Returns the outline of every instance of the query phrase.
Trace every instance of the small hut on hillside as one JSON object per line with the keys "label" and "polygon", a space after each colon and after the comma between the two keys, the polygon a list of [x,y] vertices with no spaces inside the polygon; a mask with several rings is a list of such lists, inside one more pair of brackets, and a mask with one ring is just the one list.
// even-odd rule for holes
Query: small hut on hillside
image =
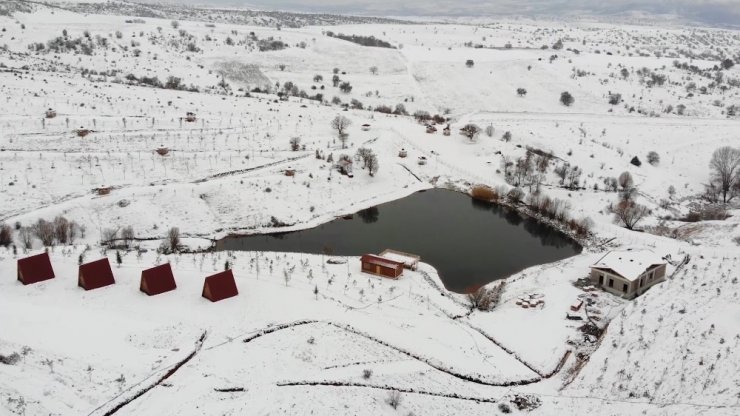
{"label": "small hut on hillside", "polygon": [[431,134],[433,134],[437,132],[437,128],[433,125],[432,124],[428,124],[426,127],[426,133]]}
{"label": "small hut on hillside", "polygon": [[45,113],[45,117],[51,119],[51,118],[55,118],[57,116],[57,112],[51,108],[49,108]]}
{"label": "small hut on hillside", "polygon": [[361,126],[361,130],[364,131],[369,131],[371,127],[371,125],[366,123]]}
{"label": "small hut on hillside", "polygon": [[48,253],[44,252],[37,255],[27,257],[17,260],[17,280],[21,282],[24,285],[32,284],[51,279],[55,277]]}
{"label": "small hut on hillside", "polygon": [[196,114],[192,112],[187,112],[185,117],[185,121],[188,122],[195,122],[197,119]]}

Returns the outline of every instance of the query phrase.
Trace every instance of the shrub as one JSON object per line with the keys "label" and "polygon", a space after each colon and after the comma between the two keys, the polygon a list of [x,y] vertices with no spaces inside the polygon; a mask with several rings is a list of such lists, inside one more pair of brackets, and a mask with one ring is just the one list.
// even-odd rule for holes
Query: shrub
{"label": "shrub", "polygon": [[387,402],[393,409],[397,409],[400,404],[402,400],[402,396],[400,392],[395,390],[391,390],[388,395]]}
{"label": "shrub", "polygon": [[630,163],[633,165],[638,167],[641,166],[642,163],[637,156],[635,156],[631,159]]}
{"label": "shrub", "polygon": [[475,185],[471,191],[471,195],[473,199],[484,201],[494,201],[498,200],[499,196],[496,191],[488,186],[484,185]]}
{"label": "shrub", "polygon": [[573,104],[575,100],[574,97],[568,92],[566,91],[561,93],[560,100],[561,103],[566,106],[569,106]]}
{"label": "shrub", "polygon": [[648,163],[654,166],[658,164],[660,161],[660,157],[658,153],[654,151],[650,151],[647,155],[647,159]]}
{"label": "shrub", "polygon": [[53,246],[55,241],[55,230],[53,224],[43,219],[39,219],[34,226],[34,232],[37,238],[39,238],[44,246]]}
{"label": "shrub", "polygon": [[373,373],[374,372],[370,369],[364,369],[363,372],[362,377],[363,375],[363,379],[370,379]]}
{"label": "shrub", "polygon": [[515,187],[510,190],[507,194],[507,199],[512,203],[517,204],[521,201],[524,196],[524,192],[519,188]]}
{"label": "shrub", "polygon": [[0,224],[0,246],[7,247],[13,242],[13,230],[10,225],[4,224]]}
{"label": "shrub", "polygon": [[169,245],[169,249],[173,252],[177,250],[180,244],[180,231],[178,227],[171,227],[168,232],[168,236],[167,237]]}

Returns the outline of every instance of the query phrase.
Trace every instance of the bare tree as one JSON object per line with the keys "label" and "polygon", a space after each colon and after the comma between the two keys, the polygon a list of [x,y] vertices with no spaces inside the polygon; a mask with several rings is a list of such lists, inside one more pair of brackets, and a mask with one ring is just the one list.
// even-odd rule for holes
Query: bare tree
{"label": "bare tree", "polygon": [[343,135],[348,127],[352,124],[351,120],[346,117],[338,115],[331,121],[331,127],[336,131],[339,136]]}
{"label": "bare tree", "polygon": [[643,219],[649,214],[648,208],[642,205],[638,204],[631,200],[621,200],[614,210],[615,217],[615,221],[624,225],[627,229],[631,230]]}
{"label": "bare tree", "polygon": [[168,231],[168,237],[167,235],[170,250],[175,252],[178,248],[180,244],[180,231],[178,227],[171,227]]}
{"label": "bare tree", "polygon": [[290,140],[290,142],[291,150],[296,151],[298,151],[300,148],[300,141],[301,141],[300,137],[292,137]]}
{"label": "bare tree", "polygon": [[740,184],[740,149],[727,146],[723,146],[714,151],[710,163],[710,167],[712,171],[712,181],[720,191],[724,203],[728,202],[739,193],[738,184]]}
{"label": "bare tree", "polygon": [[475,124],[471,123],[470,123],[466,125],[461,129],[462,134],[469,138],[471,141],[476,139],[475,138],[477,137],[481,130],[481,128]]}
{"label": "bare tree", "polygon": [[69,230],[69,221],[65,218],[61,216],[56,216],[53,222],[55,237],[58,242],[63,245],[68,242]]}
{"label": "bare tree", "polygon": [[129,248],[135,237],[134,238],[135,235],[134,230],[132,226],[127,226],[123,228],[121,232],[121,236],[124,241],[125,247]]}
{"label": "bare tree", "polygon": [[24,249],[28,250],[32,248],[33,238],[33,230],[29,227],[21,227],[19,231],[19,239]]}
{"label": "bare tree", "polygon": [[39,219],[34,226],[34,232],[37,238],[39,238],[44,246],[53,246],[55,241],[55,229],[53,224],[43,219]]}
{"label": "bare tree", "polygon": [[12,243],[13,239],[13,229],[9,225],[2,223],[4,224],[0,224],[0,246],[7,247]]}
{"label": "bare tree", "polygon": [[117,228],[107,228],[102,230],[102,242],[108,244],[113,243],[116,238],[117,238],[119,229]]}
{"label": "bare tree", "polygon": [[388,393],[387,403],[394,409],[398,409],[397,408],[400,404],[402,400],[402,396],[400,392],[396,390],[393,390]]}
{"label": "bare tree", "polygon": [[618,185],[625,191],[633,187],[634,183],[632,176],[629,172],[625,171],[618,177]]}
{"label": "bare tree", "polygon": [[379,163],[377,155],[373,154],[371,154],[367,161],[367,165],[369,174],[372,178],[377,172],[379,168]]}
{"label": "bare tree", "polygon": [[365,147],[361,147],[357,150],[356,154],[356,158],[360,158],[363,162],[363,166],[362,167],[363,169],[367,167],[369,158],[373,155],[373,153],[371,149]]}

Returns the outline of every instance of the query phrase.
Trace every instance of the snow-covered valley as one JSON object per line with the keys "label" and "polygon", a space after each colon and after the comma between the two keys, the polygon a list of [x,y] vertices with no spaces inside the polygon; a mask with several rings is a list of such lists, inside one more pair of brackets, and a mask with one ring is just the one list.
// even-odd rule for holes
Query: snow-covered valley
{"label": "snow-covered valley", "polygon": [[[419,23],[255,13],[244,15],[183,9],[171,17],[151,17],[129,1],[99,6],[13,1],[0,10],[0,222],[0,366],[0,414],[23,415],[452,414],[736,415],[740,410],[740,196],[725,202],[711,164],[719,148],[740,149],[740,63],[740,32],[725,29],[512,19],[472,24]],[[484,288],[500,295],[490,308],[471,307],[472,297],[447,291],[433,266],[425,263],[394,280],[361,272],[360,258],[294,253],[213,251],[215,241],[232,234],[271,233],[305,229],[430,188],[445,188],[481,196],[540,219],[582,243],[583,253],[558,262],[531,267]],[[667,260],[666,279],[632,301],[583,284],[592,266],[610,250],[647,249]],[[78,287],[78,264],[108,257],[117,284],[89,292]],[[28,286],[17,280],[17,260],[48,251],[56,278]],[[139,292],[141,270],[170,262],[178,289],[152,297]],[[201,297],[205,276],[232,269],[239,296],[213,303]],[[364,46],[343,39],[339,34],[384,41],[392,48]],[[341,174],[342,161],[354,162],[353,175]],[[504,239],[505,235],[470,235],[470,239]],[[544,300],[525,310],[523,298]],[[740,178],[728,193],[740,195]]]}

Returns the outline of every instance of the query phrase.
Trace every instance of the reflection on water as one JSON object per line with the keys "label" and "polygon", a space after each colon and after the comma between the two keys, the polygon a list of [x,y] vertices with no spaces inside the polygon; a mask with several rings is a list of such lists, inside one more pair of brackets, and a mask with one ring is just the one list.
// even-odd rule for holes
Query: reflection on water
{"label": "reflection on water", "polygon": [[434,266],[448,289],[462,293],[472,290],[484,284],[510,275],[530,266],[559,260],[580,253],[581,247],[556,230],[531,218],[510,209],[475,200],[466,195],[451,191],[437,189],[417,193],[403,199],[363,210],[348,219],[338,219],[312,229],[287,233],[226,238],[218,242],[217,248],[221,250],[272,251],[318,253],[326,253],[328,248],[334,255],[357,256],[368,253],[377,253],[389,248],[420,255],[423,261]]}

